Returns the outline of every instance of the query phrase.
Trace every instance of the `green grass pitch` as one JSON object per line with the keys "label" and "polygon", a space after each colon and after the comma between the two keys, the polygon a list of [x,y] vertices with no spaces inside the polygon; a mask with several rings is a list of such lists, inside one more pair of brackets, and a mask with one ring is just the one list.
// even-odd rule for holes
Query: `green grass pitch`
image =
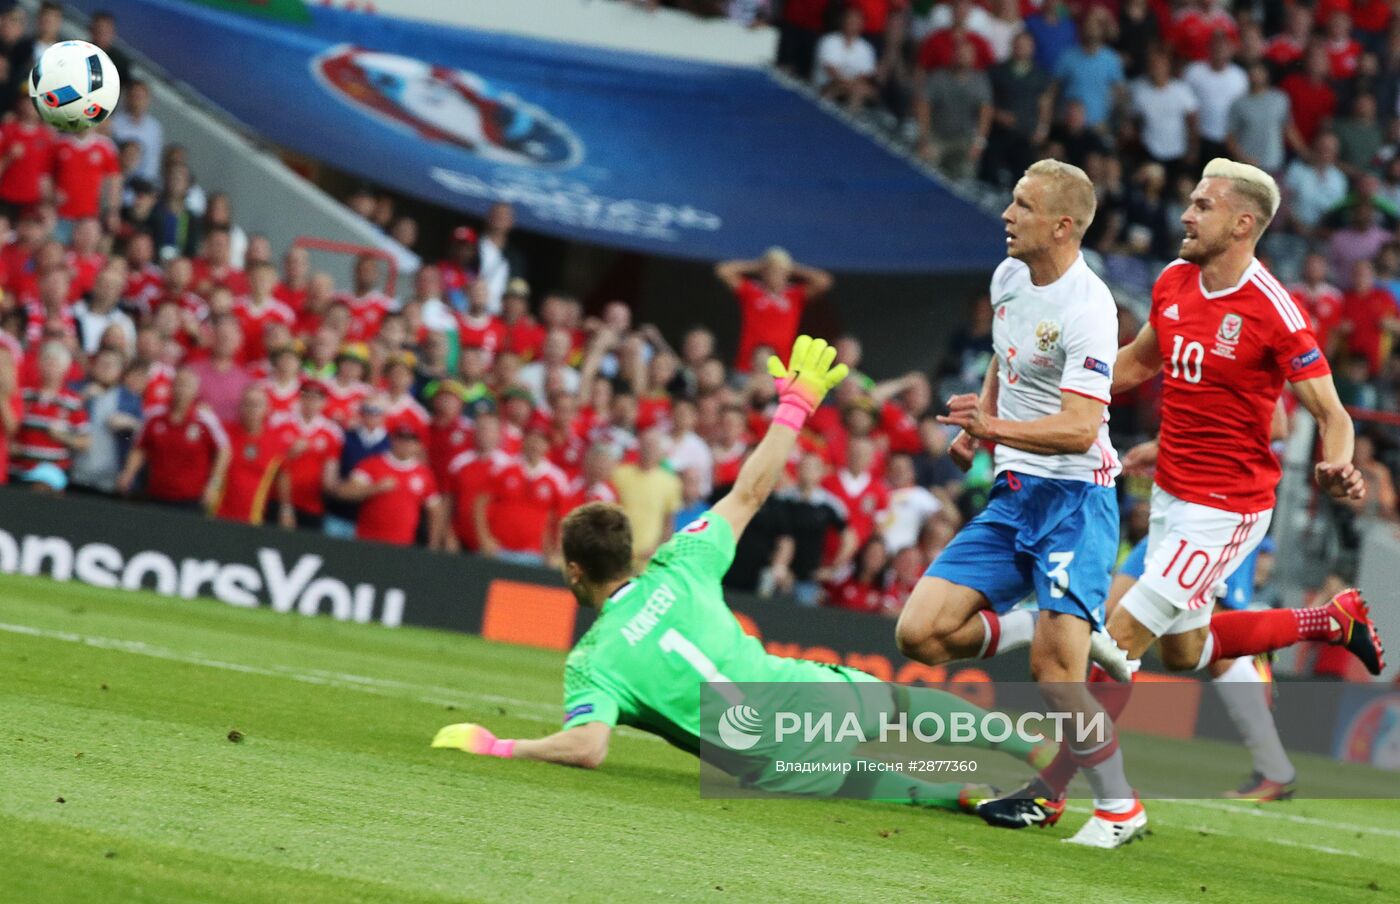
{"label": "green grass pitch", "polygon": [[[1117,853],[1083,850],[1060,844],[1085,816],[1081,805],[1053,830],[997,831],[967,816],[848,801],[700,799],[694,760],[646,736],[623,729],[601,771],[588,772],[432,750],[427,742],[442,723],[476,720],[507,736],[543,734],[558,725],[562,656],[443,633],[356,625],[28,579],[0,576],[0,902],[316,902],[579,901],[1264,902],[1379,902],[1400,900],[1400,802],[1304,801],[1258,807],[1214,801],[1149,803],[1154,835]],[[1245,766],[1216,763],[1233,777]]]}

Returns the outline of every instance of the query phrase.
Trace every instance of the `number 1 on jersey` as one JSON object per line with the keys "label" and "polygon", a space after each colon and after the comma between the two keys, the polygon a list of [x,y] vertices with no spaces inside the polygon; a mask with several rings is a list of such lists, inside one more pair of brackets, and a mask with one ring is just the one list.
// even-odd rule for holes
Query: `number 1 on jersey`
{"label": "number 1 on jersey", "polygon": [[735,704],[742,702],[744,698],[730,679],[719,670],[711,659],[707,656],[686,637],[674,628],[669,628],[657,639],[661,651],[679,654],[705,681],[718,684],[716,690],[728,703]]}

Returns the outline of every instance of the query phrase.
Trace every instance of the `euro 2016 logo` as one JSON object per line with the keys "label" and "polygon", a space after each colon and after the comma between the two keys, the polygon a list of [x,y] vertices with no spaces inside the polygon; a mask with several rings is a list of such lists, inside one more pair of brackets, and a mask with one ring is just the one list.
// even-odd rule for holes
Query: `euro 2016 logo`
{"label": "euro 2016 logo", "polygon": [[762,718],[755,709],[746,705],[737,704],[728,708],[720,717],[718,724],[718,735],[725,745],[734,750],[748,750],[757,744],[762,734]]}

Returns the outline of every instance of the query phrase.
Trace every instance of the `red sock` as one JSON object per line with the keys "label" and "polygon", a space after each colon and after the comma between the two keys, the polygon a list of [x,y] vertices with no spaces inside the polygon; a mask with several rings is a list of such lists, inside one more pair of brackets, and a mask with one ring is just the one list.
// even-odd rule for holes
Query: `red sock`
{"label": "red sock", "polygon": [[984,622],[985,644],[979,658],[990,658],[996,655],[1001,634],[1000,619],[996,613],[990,610],[983,610],[979,613]]}
{"label": "red sock", "polygon": [[1211,661],[1261,654],[1292,645],[1303,640],[1329,640],[1336,634],[1336,626],[1324,607],[1316,608],[1229,612],[1216,615],[1211,619],[1211,631],[1215,639]]}
{"label": "red sock", "polygon": [[[1112,720],[1116,721],[1130,699],[1132,685],[1115,682],[1099,665],[1093,665],[1089,676],[1090,690]],[[1062,743],[1054,760],[1038,776],[1049,788],[1055,797],[1063,797],[1068,785],[1080,769],[1080,764],[1066,742]]]}

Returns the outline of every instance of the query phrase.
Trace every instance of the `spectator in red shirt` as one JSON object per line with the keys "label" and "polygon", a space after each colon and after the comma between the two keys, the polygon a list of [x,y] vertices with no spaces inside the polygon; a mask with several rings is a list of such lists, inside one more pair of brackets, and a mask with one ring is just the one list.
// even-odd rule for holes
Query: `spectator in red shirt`
{"label": "spectator in red shirt", "polygon": [[557,527],[568,490],[566,478],[558,468],[547,460],[548,434],[541,424],[526,430],[521,455],[501,471],[487,492],[478,497],[475,508],[477,533],[482,553],[490,557],[522,564],[544,564],[556,555],[558,541]]}
{"label": "spectator in red shirt", "polygon": [[779,28],[779,41],[777,51],[777,65],[804,79],[812,72],[817,44],[825,28],[825,18],[829,0],[787,0],[783,3]]}
{"label": "spectator in red shirt", "polygon": [[9,482],[10,445],[18,430],[23,416],[23,403],[18,387],[17,363],[14,354],[7,345],[0,344],[0,486]]}
{"label": "spectator in red shirt", "polygon": [[917,57],[915,79],[921,83],[929,72],[950,67],[954,64],[957,47],[964,42],[972,47],[973,54],[972,67],[979,71],[986,70],[996,62],[994,51],[984,37],[968,27],[967,23],[969,14],[974,7],[970,0],[953,0],[951,25],[930,34],[920,46]]}
{"label": "spectator in red shirt", "polygon": [[369,362],[368,350],[363,344],[354,343],[342,347],[335,360],[334,377],[327,386],[329,400],[325,415],[345,429],[353,425],[356,420],[360,404],[370,394],[371,388],[364,380]]}
{"label": "spectator in red shirt", "polygon": [[524,360],[531,360],[538,356],[545,340],[546,330],[529,314],[529,285],[523,278],[511,279],[502,298],[502,313],[500,318],[505,330],[504,349]]}
{"label": "spectator in red shirt", "polygon": [[237,419],[242,399],[248,387],[254,382],[254,378],[240,361],[244,338],[239,322],[231,315],[220,315],[213,322],[213,342],[207,359],[195,362],[190,365],[199,378],[202,399],[223,424],[230,425]]}
{"label": "spectator in red shirt", "polygon": [[53,190],[52,175],[56,145],[54,133],[41,121],[30,99],[26,96],[19,100],[13,117],[7,118],[0,131],[0,201],[16,212],[28,209],[44,200]]}
{"label": "spectator in red shirt", "polygon": [[874,531],[876,516],[888,506],[888,488],[874,471],[876,448],[873,440],[865,436],[853,436],[848,440],[845,464],[834,473],[827,476],[822,485],[846,507],[850,527],[855,533],[857,542],[863,544]]}
{"label": "spectator in red shirt", "polygon": [[101,127],[61,138],[54,153],[54,174],[59,216],[65,220],[100,217],[104,209],[110,213],[120,211],[121,170],[117,148]]}
{"label": "spectator in red shirt", "polygon": [[395,308],[394,301],[379,290],[381,262],[375,255],[366,254],[360,256],[356,261],[353,277],[353,290],[351,294],[338,296],[337,300],[343,302],[349,307],[352,318],[352,324],[347,338],[353,341],[367,341],[377,336],[382,320]]}
{"label": "spectator in red shirt", "polygon": [[1339,81],[1349,79],[1356,75],[1358,63],[1362,52],[1361,45],[1352,36],[1352,18],[1346,11],[1338,10],[1330,14],[1326,23],[1326,49],[1332,79]]}
{"label": "spectator in red shirt", "polygon": [[428,513],[428,548],[433,549],[445,548],[445,511],[439,491],[430,469],[422,461],[422,444],[418,433],[405,424],[390,431],[390,450],[366,459],[354,469],[340,491],[341,499],[360,502],[356,525],[356,538],[403,546],[412,545],[418,534],[424,511]]}
{"label": "spectator in red shirt", "polygon": [[438,265],[442,280],[443,293],[452,307],[461,310],[466,306],[465,292],[476,279],[477,267],[477,232],[469,226],[458,226],[451,234],[446,256]]}
{"label": "spectator in red shirt", "polygon": [[323,415],[327,397],[324,384],[317,379],[307,379],[302,382],[295,410],[272,420],[271,428],[282,432],[282,442],[288,450],[284,469],[291,484],[291,503],[297,528],[322,532],[325,510],[324,494],[338,482],[338,466],[345,438],[341,429]]}
{"label": "spectator in red shirt", "polygon": [[721,495],[733,485],[750,447],[747,416],[743,408],[736,405],[726,407],[721,413],[716,434],[710,446],[714,463],[713,487],[715,493]]}
{"label": "spectator in red shirt", "polygon": [[[268,376],[257,382],[268,397],[271,417],[276,418],[292,415],[297,409],[304,386],[304,377],[301,371],[301,359],[294,345],[288,343],[272,350],[269,355],[271,370]],[[324,398],[325,389],[321,387],[321,392]]]}
{"label": "spectator in red shirt", "polygon": [[278,505],[278,521],[284,527],[295,527],[290,480],[282,465],[288,451],[284,436],[268,424],[269,405],[265,394],[258,386],[248,386],[241,396],[237,418],[228,428],[230,459],[216,514],[218,518],[252,524],[263,523],[268,502],[275,492]]}
{"label": "spectator in red shirt", "polygon": [[458,316],[457,330],[461,347],[477,347],[486,351],[488,362],[506,345],[507,329],[501,319],[489,313],[489,287],[483,282],[475,282],[466,290],[467,310]]}
{"label": "spectator in red shirt", "polygon": [[231,233],[226,226],[214,226],[204,236],[201,255],[193,261],[194,275],[194,292],[207,299],[216,285],[226,287],[236,298],[249,294],[250,288],[246,274],[232,263]]}
{"label": "spectator in red shirt", "polygon": [[151,408],[117,479],[117,491],[124,495],[131,493],[138,475],[145,469],[145,497],[152,501],[179,508],[213,511],[218,504],[219,494],[229,464],[230,450],[227,433],[216,417],[198,402],[200,387],[198,375],[189,367],[177,371],[170,385],[169,403]]}
{"label": "spectator in red shirt", "polygon": [[1395,337],[1400,336],[1400,313],[1395,296],[1375,282],[1374,267],[1368,259],[1355,262],[1353,273],[1353,287],[1344,295],[1342,324],[1338,328],[1338,332],[1346,336],[1345,347],[1348,354],[1367,361],[1369,378],[1376,377]]}
{"label": "spectator in red shirt", "polygon": [[386,417],[386,427],[392,434],[399,425],[407,425],[417,432],[422,443],[428,444],[430,415],[411,393],[415,378],[414,365],[417,357],[407,351],[394,354],[386,361],[384,373],[388,398],[388,409]]}
{"label": "spectator in red shirt", "polygon": [[834,281],[828,272],[796,263],[784,249],[774,247],[768,250],[761,259],[751,261],[735,260],[722,262],[716,266],[716,275],[735,295],[740,307],[740,339],[735,361],[736,369],[748,373],[756,349],[762,345],[777,349],[790,348],[797,335],[803,311],[810,300],[828,291]]}
{"label": "spectator in red shirt", "polygon": [[887,592],[889,557],[882,539],[874,534],[857,552],[853,565],[826,587],[825,606],[872,614],[894,615],[887,603]]}
{"label": "spectator in red shirt", "polygon": [[1327,282],[1328,266],[1326,256],[1317,252],[1312,252],[1306,257],[1302,270],[1302,281],[1290,287],[1290,292],[1309,317],[1312,329],[1320,347],[1329,358],[1336,356],[1331,341],[1335,328],[1342,321],[1344,300],[1341,290]]}
{"label": "spectator in red shirt", "polygon": [[309,254],[305,247],[291,246],[283,257],[283,272],[273,292],[273,296],[300,315],[303,308],[312,278]]}
{"label": "spectator in red shirt", "polygon": [[1294,123],[1304,142],[1311,146],[1323,123],[1334,114],[1337,104],[1337,96],[1330,83],[1331,65],[1326,47],[1318,42],[1307,48],[1305,70],[1285,77],[1279,87],[1288,95]]}
{"label": "spectator in red shirt", "polygon": [[474,448],[460,452],[448,465],[448,480],[442,485],[449,498],[452,515],[452,533],[448,540],[448,548],[453,551],[464,550],[475,552],[480,548],[477,530],[477,501],[489,492],[501,471],[511,463],[511,458],[500,450],[501,433],[499,420],[494,414],[484,413],[477,417],[474,434]]}
{"label": "spectator in red shirt", "polygon": [[1286,31],[1270,38],[1264,49],[1264,58],[1278,71],[1289,69],[1302,61],[1312,36],[1313,24],[1312,10],[1299,2],[1288,6],[1286,25]]}
{"label": "spectator in red shirt", "polygon": [[82,399],[65,386],[73,360],[72,354],[62,342],[51,340],[43,344],[38,357],[38,384],[20,390],[23,413],[10,455],[11,478],[20,477],[38,464],[53,463],[66,472],[71,465],[72,455],[87,448],[91,441],[86,411]]}
{"label": "spectator in red shirt", "polygon": [[274,266],[267,263],[255,263],[248,272],[250,294],[235,301],[233,312],[241,327],[245,338],[243,353],[246,361],[257,361],[266,357],[265,330],[271,323],[280,323],[290,329],[296,324],[296,313],[287,305],[274,296],[278,277]]}
{"label": "spectator in red shirt", "polygon": [[568,498],[564,509],[565,513],[589,502],[619,503],[619,493],[610,478],[619,463],[612,448],[605,443],[595,443],[585,452],[581,473],[570,484]]}
{"label": "spectator in red shirt", "polygon": [[450,464],[462,453],[468,450],[473,444],[473,425],[464,415],[465,405],[468,395],[467,387],[455,380],[447,379],[428,386],[431,391],[429,398],[432,413],[428,429],[428,463],[440,487],[449,487]]}
{"label": "spectator in red shirt", "polygon": [[1217,34],[1223,35],[1228,41],[1232,51],[1239,46],[1239,30],[1232,16],[1225,10],[1218,8],[1214,0],[1204,0],[1204,4],[1190,3],[1176,13],[1168,31],[1168,43],[1177,57],[1187,61],[1201,61],[1207,59],[1212,38]]}

